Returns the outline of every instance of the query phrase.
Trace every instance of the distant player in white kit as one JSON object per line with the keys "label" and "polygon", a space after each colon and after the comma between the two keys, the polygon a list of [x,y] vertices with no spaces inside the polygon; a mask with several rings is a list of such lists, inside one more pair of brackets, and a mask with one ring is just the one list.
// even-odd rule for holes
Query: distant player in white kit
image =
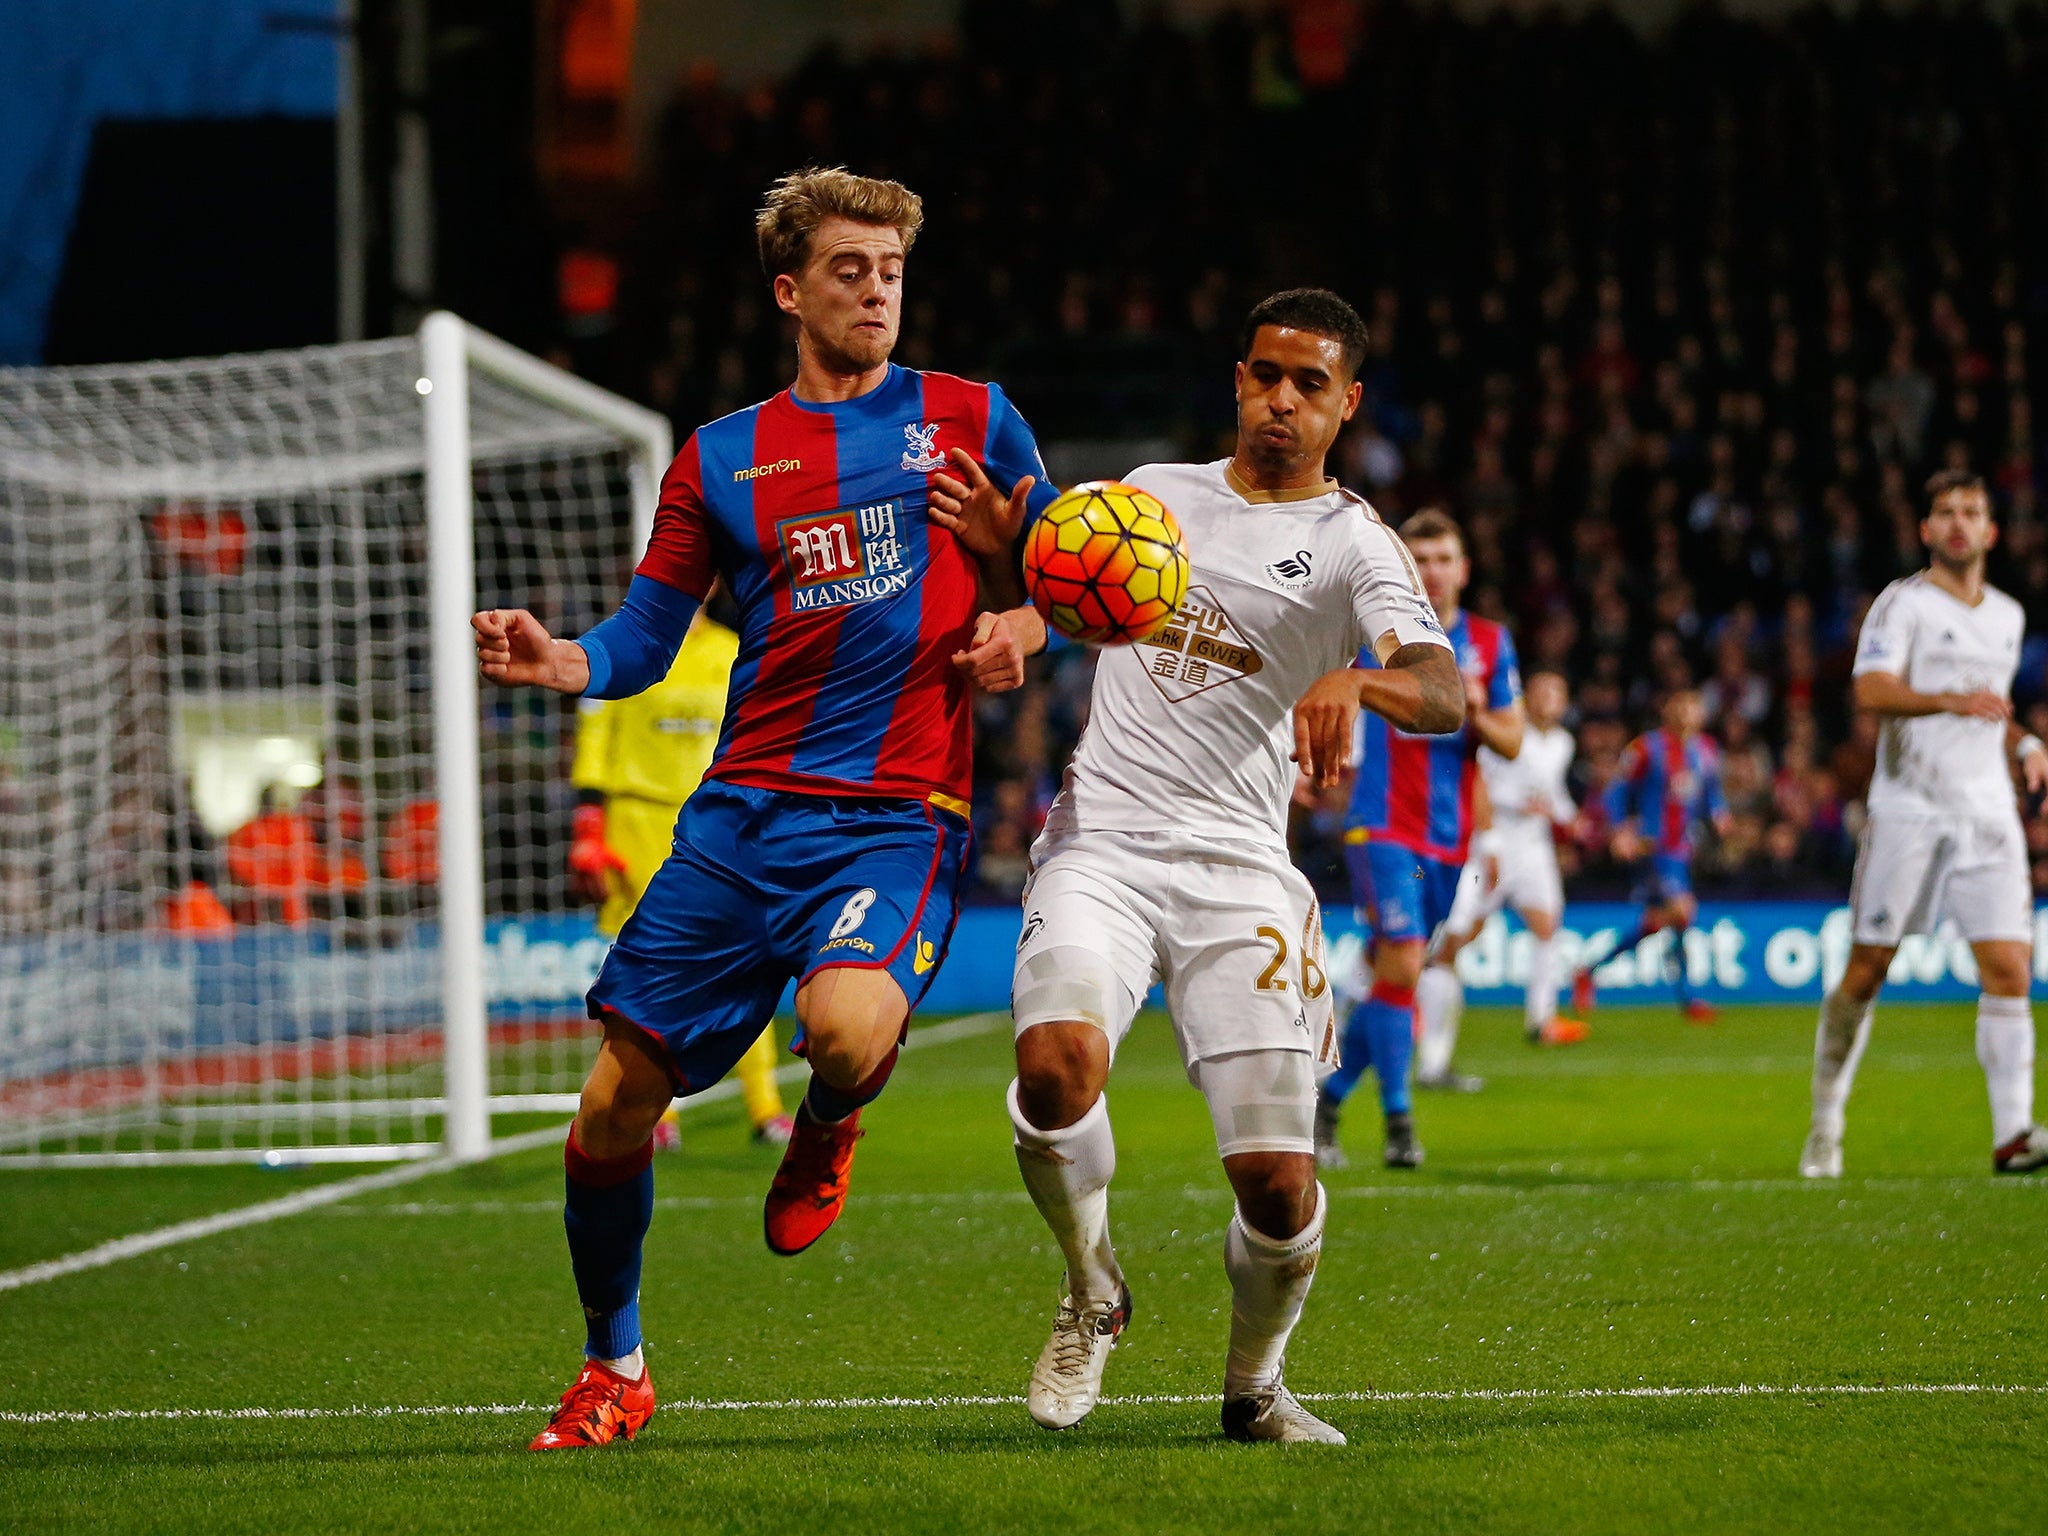
{"label": "distant player in white kit", "polygon": [[[1116,1157],[1104,1091],[1114,1054],[1151,984],[1163,981],[1187,1077],[1206,1096],[1236,1205],[1223,1255],[1234,1295],[1221,1422],[1231,1439],[1342,1443],[1343,1435],[1304,1409],[1282,1383],[1282,1353],[1314,1277],[1327,1206],[1312,1157],[1316,1077],[1337,1055],[1317,900],[1289,859],[1284,826],[1297,763],[1320,786],[1338,783],[1361,707],[1414,731],[1453,731],[1463,722],[1463,679],[1403,547],[1366,504],[1323,476],[1325,454],[1358,403],[1366,330],[1349,304],[1325,290],[1291,290],[1263,301],[1248,317],[1237,375],[1238,439],[1233,459],[1202,465],[1148,465],[1127,478],[1171,508],[1185,532],[1194,567],[1187,597],[1172,624],[1151,642],[1101,653],[1087,729],[1034,851],[1013,990],[1018,1074],[1008,1098],[1022,1178],[1066,1256],[1066,1282],[1051,1336],[1030,1377],[1032,1417],[1054,1430],[1080,1421],[1097,1403],[1106,1356],[1130,1318],[1131,1298],[1109,1238],[1107,1191]],[[1384,669],[1352,668],[1359,647],[1372,646]]]}
{"label": "distant player in white kit", "polygon": [[2033,918],[2027,855],[2009,764],[2015,764],[2030,794],[2048,788],[2048,749],[2011,723],[2010,691],[2025,627],[2021,605],[1985,582],[1985,560],[1998,535],[1982,480],[1967,473],[1947,470],[1930,480],[1921,536],[1932,557],[1929,569],[1894,583],[1879,596],[1863,625],[1854,666],[1855,704],[1884,718],[1876,769],[1852,886],[1853,940],[1844,975],[1822,1002],[1816,1039],[1812,1123],[1799,1165],[1805,1178],[1840,1177],[1846,1101],[1871,1029],[1873,1006],[1899,942],[1905,935],[1930,933],[1949,916],[1972,947],[1982,980],[1975,1039],[1991,1101],[1995,1172],[2020,1173],[2048,1166],[2048,1132],[2033,1121],[2034,1029],[2029,999]]}
{"label": "distant player in white kit", "polygon": [[1577,746],[1563,719],[1570,702],[1566,681],[1556,672],[1532,674],[1525,686],[1526,726],[1519,755],[1507,760],[1482,745],[1477,755],[1492,825],[1476,836],[1450,913],[1436,939],[1416,993],[1420,1034],[1417,1045],[1416,1086],[1476,1092],[1481,1081],[1455,1072],[1452,1062],[1463,1005],[1463,989],[1453,965],[1457,954],[1495,912],[1513,910],[1531,933],[1531,950],[1525,989],[1525,1036],[1532,1045],[1557,1046],[1582,1042],[1590,1033],[1585,1023],[1557,1015],[1557,995],[1564,979],[1558,965],[1556,943],[1565,901],[1555,842],[1557,829],[1571,825],[1578,812],[1565,783]]}

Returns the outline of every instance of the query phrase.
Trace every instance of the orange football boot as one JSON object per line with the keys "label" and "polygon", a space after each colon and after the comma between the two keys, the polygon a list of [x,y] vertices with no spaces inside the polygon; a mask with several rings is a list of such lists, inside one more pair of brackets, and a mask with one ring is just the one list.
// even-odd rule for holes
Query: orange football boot
{"label": "orange football boot", "polygon": [[1581,1021],[1560,1016],[1553,1016],[1531,1034],[1531,1043],[1549,1047],[1566,1046],[1584,1042],[1590,1035],[1590,1027]]}
{"label": "orange football boot", "polygon": [[644,1364],[640,1378],[630,1381],[595,1359],[586,1359],[582,1373],[561,1398],[561,1405],[546,1428],[529,1444],[532,1452],[605,1445],[622,1434],[630,1442],[651,1417],[656,1405],[649,1371]]}
{"label": "orange football boot", "polygon": [[823,1124],[800,1112],[764,1205],[764,1233],[769,1249],[780,1256],[792,1256],[808,1248],[835,1222],[845,1203],[856,1145],[863,1134],[859,1127],[860,1111],[835,1124]]}

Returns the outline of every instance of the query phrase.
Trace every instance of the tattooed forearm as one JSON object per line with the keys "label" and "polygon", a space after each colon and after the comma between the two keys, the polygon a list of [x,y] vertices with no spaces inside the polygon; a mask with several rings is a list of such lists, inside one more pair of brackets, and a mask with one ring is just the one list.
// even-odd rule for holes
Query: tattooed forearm
{"label": "tattooed forearm", "polygon": [[1418,693],[1409,719],[1394,721],[1404,729],[1419,734],[1444,734],[1458,729],[1465,720],[1465,694],[1462,677],[1452,653],[1438,644],[1410,643],[1393,652],[1383,665],[1390,672],[1399,672],[1414,680]]}

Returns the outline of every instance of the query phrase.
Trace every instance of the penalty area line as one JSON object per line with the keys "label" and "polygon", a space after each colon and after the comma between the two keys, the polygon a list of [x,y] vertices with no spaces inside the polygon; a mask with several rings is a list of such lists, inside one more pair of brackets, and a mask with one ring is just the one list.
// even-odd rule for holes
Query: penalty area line
{"label": "penalty area line", "polygon": [[[1930,1396],[2048,1396],[2048,1384],[1914,1383],[1783,1385],[1745,1383],[1718,1385],[1644,1385],[1624,1387],[1297,1392],[1303,1402],[1373,1404],[1432,1403],[1520,1403],[1705,1399]],[[551,1412],[555,1403],[506,1404],[54,1410],[0,1411],[0,1424],[24,1425],[136,1422],[501,1417]],[[1024,1406],[1026,1398],[1021,1394],[750,1399],[686,1399],[661,1402],[662,1411],[691,1413],[913,1410]],[[1099,1406],[1212,1406],[1221,1402],[1218,1394],[1130,1394],[1102,1398]]]}
{"label": "penalty area line", "polygon": [[[71,1254],[0,1272],[0,1292],[16,1290],[106,1266],[173,1246],[279,1220],[471,1165],[459,1160],[439,1156],[302,1190],[274,1199],[117,1238]],[[950,1043],[986,1033],[1009,1018],[1008,1012],[971,1015],[912,1031],[903,1046],[904,1051]],[[558,1124],[493,1141],[482,1162],[558,1143],[565,1130]],[[729,1079],[680,1102],[681,1109],[737,1096],[738,1081]],[[798,1062],[777,1072],[778,1080],[789,1080],[809,1070]]]}

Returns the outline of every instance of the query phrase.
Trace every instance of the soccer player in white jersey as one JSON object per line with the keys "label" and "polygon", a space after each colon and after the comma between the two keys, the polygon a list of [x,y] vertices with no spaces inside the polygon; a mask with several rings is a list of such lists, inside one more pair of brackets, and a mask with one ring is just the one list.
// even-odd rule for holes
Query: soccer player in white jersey
{"label": "soccer player in white jersey", "polygon": [[[1116,1155],[1104,1091],[1115,1051],[1152,983],[1163,982],[1186,1073],[1208,1100],[1222,1162],[1237,1201],[1223,1248],[1233,1299],[1221,1421],[1231,1439],[1342,1443],[1343,1435],[1304,1409],[1282,1383],[1282,1353],[1311,1286],[1327,1207],[1312,1157],[1316,1077],[1338,1050],[1316,899],[1290,861],[1284,827],[1297,764],[1321,787],[1339,782],[1361,707],[1414,731],[1455,731],[1463,721],[1463,681],[1405,550],[1369,507],[1324,477],[1325,454],[1359,402],[1367,333],[1354,310],[1334,294],[1313,289],[1275,294],[1250,312],[1236,376],[1238,431],[1234,457],[1217,463],[1149,465],[1127,477],[1170,507],[1184,529],[1194,569],[1177,618],[1151,642],[1101,653],[1088,725],[1034,852],[1013,987],[1018,1073],[1008,1098],[1022,1178],[1066,1257],[1065,1293],[1029,1383],[1029,1412],[1048,1429],[1075,1424],[1096,1405],[1106,1356],[1131,1316],[1131,1297],[1110,1240],[1107,1194]],[[1372,647],[1383,670],[1351,667],[1359,646]]]}
{"label": "soccer player in white jersey", "polygon": [[1416,994],[1420,1034],[1417,1045],[1416,1087],[1476,1092],[1482,1081],[1456,1072],[1451,1064],[1465,998],[1454,965],[1457,952],[1477,935],[1487,918],[1504,908],[1514,911],[1530,932],[1531,944],[1525,991],[1525,1035],[1531,1045],[1558,1046],[1582,1042],[1590,1033],[1584,1022],[1557,1016],[1557,995],[1562,982],[1557,959],[1558,931],[1565,903],[1554,838],[1578,813],[1565,782],[1577,747],[1563,721],[1570,697],[1564,677],[1548,671],[1531,675],[1525,689],[1526,725],[1519,754],[1510,760],[1481,745],[1477,756],[1492,824],[1476,837],[1449,915],[1434,943]]}
{"label": "soccer player in white jersey", "polygon": [[1854,702],[1883,718],[1882,733],[1851,893],[1852,945],[1843,976],[1821,1004],[1816,1040],[1811,1130],[1800,1158],[1800,1173],[1809,1178],[1840,1177],[1846,1101],[1871,1029],[1874,1003],[1898,944],[1905,935],[1931,933],[1948,916],[1972,946],[1981,979],[1975,1042],[1990,1094],[1995,1172],[2020,1173],[2048,1166],[2048,1132],[2033,1120],[2034,1029],[2029,999],[2033,918],[2028,861],[2009,765],[2016,765],[2030,794],[2048,788],[2048,748],[2011,723],[2010,691],[2025,627],[2021,605],[1985,582],[1986,555],[1998,536],[1983,482],[1967,472],[1944,471],[1930,480],[1921,536],[1932,557],[1929,569],[1894,583],[1879,596],[1863,625],[1854,665]]}

